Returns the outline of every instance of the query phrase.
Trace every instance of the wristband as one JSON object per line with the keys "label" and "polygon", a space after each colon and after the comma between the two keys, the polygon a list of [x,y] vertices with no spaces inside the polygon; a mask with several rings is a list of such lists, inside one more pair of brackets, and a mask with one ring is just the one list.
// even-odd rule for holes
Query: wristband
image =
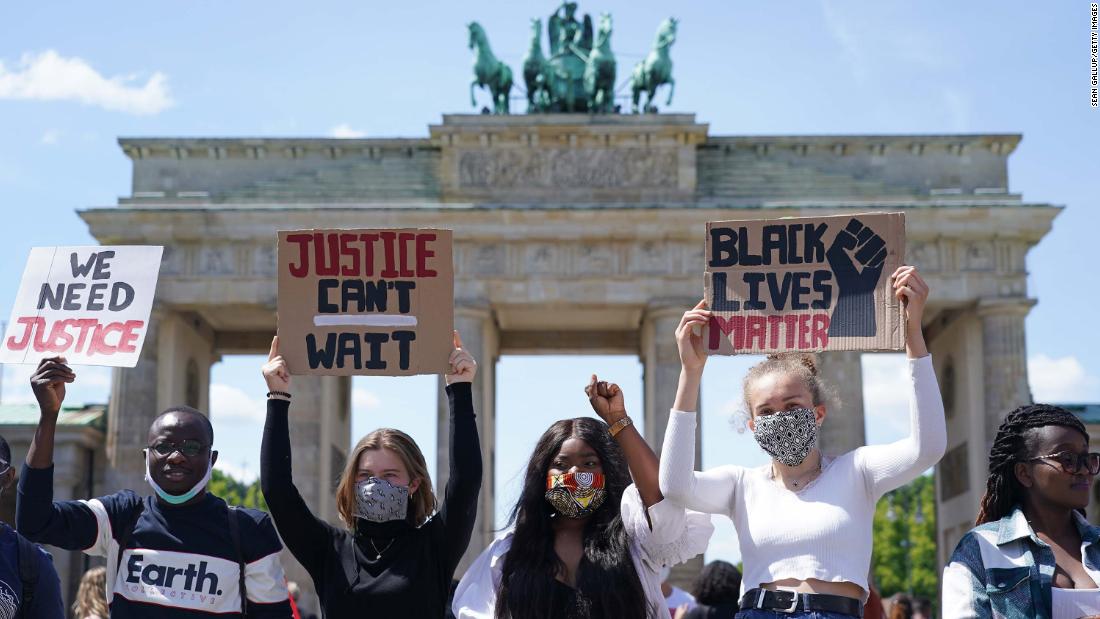
{"label": "wristband", "polygon": [[267,397],[270,398],[274,396],[285,399],[291,399],[291,394],[286,392],[278,391],[270,391],[267,393]]}
{"label": "wristband", "polygon": [[632,420],[628,417],[624,417],[613,424],[609,426],[608,430],[611,436],[614,437],[621,431],[626,427],[633,424]]}

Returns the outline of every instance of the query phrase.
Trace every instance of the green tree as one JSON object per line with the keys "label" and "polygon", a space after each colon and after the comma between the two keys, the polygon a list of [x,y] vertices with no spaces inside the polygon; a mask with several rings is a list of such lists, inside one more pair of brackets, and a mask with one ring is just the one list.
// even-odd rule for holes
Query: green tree
{"label": "green tree", "polygon": [[921,476],[909,484],[888,493],[882,497],[876,506],[873,524],[873,551],[872,568],[877,586],[883,598],[901,592],[935,601],[938,593],[939,573],[936,554],[936,536],[934,480],[931,476]]}
{"label": "green tree", "polygon": [[268,511],[267,505],[260,490],[259,480],[246,484],[219,470],[214,468],[208,489],[212,493],[222,498],[231,505],[239,506]]}

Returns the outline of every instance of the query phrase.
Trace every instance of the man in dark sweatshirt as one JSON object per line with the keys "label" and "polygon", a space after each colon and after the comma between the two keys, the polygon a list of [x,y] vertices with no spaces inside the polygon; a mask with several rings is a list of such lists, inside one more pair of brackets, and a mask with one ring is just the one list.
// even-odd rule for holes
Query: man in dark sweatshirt
{"label": "man in dark sweatshirt", "polygon": [[[26,619],[63,619],[65,615],[60,589],[59,579],[50,555],[21,536],[6,523],[0,520],[0,617],[22,617]],[[14,479],[15,470],[11,465],[11,453],[9,443],[0,435],[0,493],[9,491]]]}
{"label": "man in dark sweatshirt", "polygon": [[19,481],[17,527],[28,539],[107,558],[107,597],[113,619],[175,618],[208,616],[239,617],[244,614],[259,619],[292,617],[288,593],[279,555],[282,546],[268,515],[261,511],[230,507],[220,498],[205,491],[218,453],[212,449],[213,429],[205,415],[188,407],[172,407],[156,418],[149,429],[145,456],[147,480],[156,495],[141,497],[130,489],[86,501],[52,501],[53,479],[52,455],[57,416],[64,398],[66,384],[74,382],[76,376],[61,357],[43,359],[30,381],[40,409],[40,420]]}

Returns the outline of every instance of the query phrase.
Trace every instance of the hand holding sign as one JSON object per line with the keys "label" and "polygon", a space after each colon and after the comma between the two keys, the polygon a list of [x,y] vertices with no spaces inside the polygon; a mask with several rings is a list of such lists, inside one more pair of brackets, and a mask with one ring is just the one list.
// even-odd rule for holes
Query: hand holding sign
{"label": "hand holding sign", "polygon": [[266,381],[269,392],[277,392],[290,393],[291,379],[288,367],[284,359],[279,353],[279,336],[274,336],[270,347],[268,361],[262,367],[262,373]]}
{"label": "hand holding sign", "polygon": [[477,370],[477,362],[469,352],[462,347],[462,342],[459,334],[456,329],[453,333],[453,343],[454,349],[449,358],[449,370],[445,375],[445,380],[448,385],[456,383],[465,382],[472,383]]}
{"label": "hand holding sign", "polygon": [[846,227],[838,233],[825,255],[834,273],[839,291],[834,314],[845,319],[831,321],[828,333],[830,337],[856,336],[861,337],[874,336],[876,331],[874,293],[881,275],[887,252],[885,241],[877,234],[858,219],[852,218]]}
{"label": "hand holding sign", "polygon": [[617,384],[601,381],[593,374],[589,385],[584,389],[593,409],[608,425],[612,425],[627,416],[625,406],[623,393]]}
{"label": "hand holding sign", "polygon": [[43,416],[56,417],[59,412],[66,394],[66,383],[71,383],[75,381],[75,375],[63,357],[54,357],[41,360],[30,380],[33,392],[39,405],[40,412]]}
{"label": "hand holding sign", "polygon": [[706,300],[701,300],[694,308],[685,312],[676,330],[676,338],[678,350],[682,366],[686,370],[701,373],[707,359],[707,354],[704,347],[702,333],[702,327],[706,326],[712,314],[706,307]]}
{"label": "hand holding sign", "polygon": [[891,276],[895,296],[903,302],[907,318],[906,341],[907,352],[910,358],[919,358],[928,354],[927,348],[923,335],[922,327],[923,313],[930,291],[929,287],[920,275],[916,267],[904,265],[896,270]]}

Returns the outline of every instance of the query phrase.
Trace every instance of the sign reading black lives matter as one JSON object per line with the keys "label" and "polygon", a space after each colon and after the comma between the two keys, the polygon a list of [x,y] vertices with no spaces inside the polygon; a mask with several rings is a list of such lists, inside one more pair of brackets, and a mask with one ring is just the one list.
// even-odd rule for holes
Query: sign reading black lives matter
{"label": "sign reading black lives matter", "polygon": [[65,356],[69,364],[132,367],[137,364],[146,334],[157,282],[163,246],[93,246],[89,247],[36,247],[31,250],[0,351],[0,362],[37,364],[43,357]]}
{"label": "sign reading black lives matter", "polygon": [[857,215],[714,222],[707,223],[705,295],[712,317],[703,332],[705,350],[710,354],[754,354],[793,351],[883,351],[904,349],[904,307],[893,294],[890,276],[904,261],[905,221],[903,213],[870,213]]}
{"label": "sign reading black lives matter", "polygon": [[452,231],[436,229],[333,229],[278,232],[278,329],[280,349],[293,375],[404,375],[446,372],[453,347],[453,286]]}

